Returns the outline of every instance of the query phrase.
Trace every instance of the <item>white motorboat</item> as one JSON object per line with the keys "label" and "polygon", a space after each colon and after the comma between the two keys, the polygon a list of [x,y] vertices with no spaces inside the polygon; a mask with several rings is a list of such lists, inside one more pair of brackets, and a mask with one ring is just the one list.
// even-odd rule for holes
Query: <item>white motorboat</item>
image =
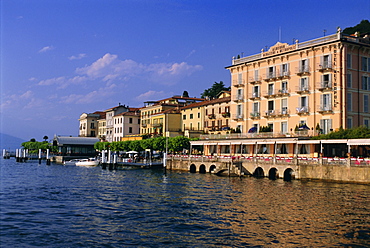
{"label": "white motorboat", "polygon": [[88,159],[83,159],[79,160],[76,164],[76,166],[95,166],[99,165],[99,161],[94,158],[90,158]]}
{"label": "white motorboat", "polygon": [[63,165],[64,164],[66,166],[72,166],[77,165],[75,164],[81,160],[79,159],[72,159],[68,161],[64,161]]}

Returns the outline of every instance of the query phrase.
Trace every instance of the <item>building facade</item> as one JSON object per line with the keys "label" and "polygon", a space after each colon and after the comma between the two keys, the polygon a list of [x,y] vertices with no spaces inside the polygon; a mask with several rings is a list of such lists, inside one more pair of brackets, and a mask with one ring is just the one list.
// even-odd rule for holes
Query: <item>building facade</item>
{"label": "building facade", "polygon": [[370,82],[370,43],[369,36],[345,35],[338,29],[338,33],[301,43],[297,41],[293,44],[282,43],[278,42],[268,50],[262,49],[261,53],[232,60],[232,65],[227,67],[231,74],[231,120],[230,124],[232,128],[239,128],[241,132],[246,133],[251,130],[259,130],[266,127],[272,132],[284,135],[288,135],[301,127],[326,134],[341,127],[348,128],[364,125],[369,126],[370,113],[369,108]]}
{"label": "building facade", "polygon": [[113,118],[114,125],[113,130],[113,141],[121,141],[123,137],[127,136],[128,135],[136,135],[140,134],[140,112],[139,108],[130,108],[128,112],[124,112],[116,115]]}
{"label": "building facade", "polygon": [[106,114],[106,135],[105,139],[107,142],[111,142],[114,141],[114,118],[115,116],[125,112],[127,112],[129,111],[129,107],[124,105],[119,104],[118,106],[108,109],[104,111]]}
{"label": "building facade", "polygon": [[97,137],[98,133],[98,121],[101,117],[103,113],[101,112],[95,112],[93,113],[84,113],[80,115],[79,122],[79,137]]}

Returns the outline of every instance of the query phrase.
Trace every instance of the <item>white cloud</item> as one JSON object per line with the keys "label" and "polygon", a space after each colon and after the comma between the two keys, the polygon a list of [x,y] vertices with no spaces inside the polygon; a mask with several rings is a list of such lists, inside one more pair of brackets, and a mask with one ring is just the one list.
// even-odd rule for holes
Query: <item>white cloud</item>
{"label": "white cloud", "polygon": [[55,49],[53,46],[46,46],[44,47],[37,52],[42,53]]}
{"label": "white cloud", "polygon": [[76,56],[75,57],[74,55],[67,58],[70,60],[78,60],[86,57],[86,54],[82,53],[81,53]]}
{"label": "white cloud", "polygon": [[63,89],[67,87],[72,84],[80,84],[85,82],[89,79],[87,77],[83,76],[76,76],[72,78],[61,77],[42,80],[38,83],[38,85],[43,86],[57,85],[58,86],[57,89]]}
{"label": "white cloud", "polygon": [[92,91],[86,94],[71,94],[67,96],[62,97],[60,103],[67,104],[84,104],[91,103],[102,100],[116,93],[115,89],[117,85],[113,84],[112,84],[106,87],[100,88],[97,90]]}
{"label": "white cloud", "polygon": [[151,90],[149,91],[144,93],[139,95],[139,96],[136,97],[136,100],[144,102],[145,101],[156,99],[162,98],[165,94],[164,91],[155,91]]}

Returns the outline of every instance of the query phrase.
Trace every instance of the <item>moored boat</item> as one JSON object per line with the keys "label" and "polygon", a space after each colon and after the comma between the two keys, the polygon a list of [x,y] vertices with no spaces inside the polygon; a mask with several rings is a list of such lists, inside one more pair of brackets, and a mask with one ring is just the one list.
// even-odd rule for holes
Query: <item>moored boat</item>
{"label": "moored boat", "polygon": [[97,166],[99,163],[99,161],[94,158],[90,158],[88,159],[83,159],[77,162],[76,165],[77,166]]}
{"label": "moored boat", "polygon": [[75,164],[81,160],[79,159],[70,159],[72,160],[65,161],[62,163],[66,166],[72,166],[77,165]]}

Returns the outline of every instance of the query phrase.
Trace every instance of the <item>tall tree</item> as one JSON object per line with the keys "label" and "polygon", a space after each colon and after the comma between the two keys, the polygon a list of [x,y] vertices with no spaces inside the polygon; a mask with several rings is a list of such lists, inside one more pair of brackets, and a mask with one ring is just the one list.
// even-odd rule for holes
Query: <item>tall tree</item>
{"label": "tall tree", "polygon": [[344,28],[343,33],[348,34],[354,34],[355,32],[359,32],[361,34],[370,33],[370,24],[369,20],[362,20],[360,23],[353,27]]}
{"label": "tall tree", "polygon": [[206,89],[201,95],[202,99],[203,98],[209,97],[211,99],[215,98],[221,91],[229,91],[230,89],[230,87],[225,87],[223,81],[219,81],[221,82],[214,82],[214,83],[211,88]]}

